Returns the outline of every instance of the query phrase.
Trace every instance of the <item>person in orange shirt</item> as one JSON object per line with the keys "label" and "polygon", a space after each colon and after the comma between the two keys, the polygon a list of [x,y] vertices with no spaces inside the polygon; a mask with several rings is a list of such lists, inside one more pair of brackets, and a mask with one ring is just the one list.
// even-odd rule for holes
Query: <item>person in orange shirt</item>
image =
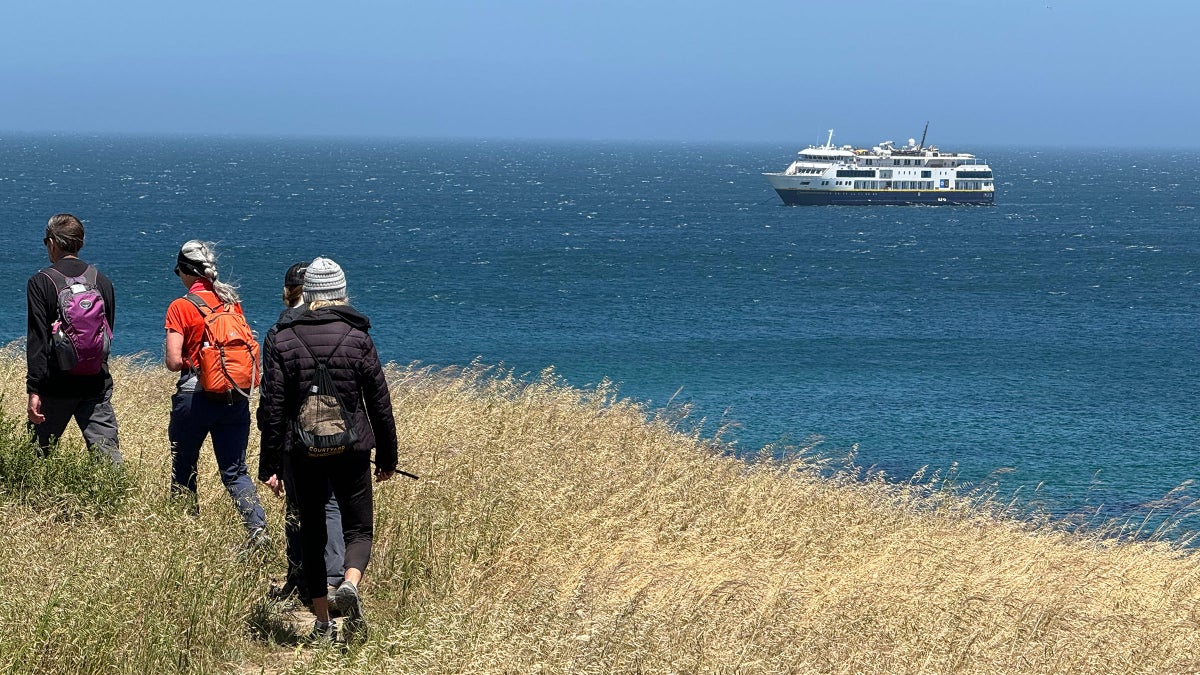
{"label": "person in orange shirt", "polygon": [[[249,398],[236,391],[220,395],[211,394],[198,386],[199,356],[204,333],[204,319],[198,307],[185,296],[174,300],[167,309],[165,323],[166,334],[165,365],[171,371],[180,373],[172,403],[168,432],[172,457],[172,492],[196,499],[199,452],[206,437],[210,438],[222,480],[242,518],[246,530],[248,547],[259,547],[267,543],[266,519],[254,482],[249,476],[245,459],[250,430]],[[192,239],[181,246],[174,271],[187,291],[215,310],[226,304],[241,315],[242,309],[236,287],[219,280],[213,244]]]}

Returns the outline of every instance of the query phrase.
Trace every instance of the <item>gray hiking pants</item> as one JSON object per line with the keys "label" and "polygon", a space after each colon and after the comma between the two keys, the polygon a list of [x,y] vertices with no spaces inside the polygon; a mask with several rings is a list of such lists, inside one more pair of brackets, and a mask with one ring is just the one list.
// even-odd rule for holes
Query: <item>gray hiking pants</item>
{"label": "gray hiking pants", "polygon": [[115,464],[120,464],[123,458],[119,450],[117,421],[111,403],[112,390],[110,385],[99,398],[57,397],[41,397],[41,412],[46,417],[43,423],[37,425],[29,424],[44,455],[48,453],[53,442],[60,438],[73,417],[80,429],[88,449],[97,454],[104,454]]}

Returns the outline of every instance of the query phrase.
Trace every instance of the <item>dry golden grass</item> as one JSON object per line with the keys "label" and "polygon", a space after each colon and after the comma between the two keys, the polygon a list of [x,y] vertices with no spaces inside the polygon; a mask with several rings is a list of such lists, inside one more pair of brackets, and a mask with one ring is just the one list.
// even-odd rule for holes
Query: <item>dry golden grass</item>
{"label": "dry golden grass", "polygon": [[[201,460],[202,517],[191,519],[167,501],[168,464],[165,430],[172,378],[160,368],[122,359],[115,366],[123,449],[136,487],[118,516],[64,518],[5,501],[0,577],[8,602],[0,606],[0,667],[16,672],[138,672],[186,670],[214,672],[815,672],[1186,672],[1198,670],[1198,559],[1161,544],[1117,544],[1006,520],[965,499],[921,489],[821,475],[814,460],[745,463],[602,387],[587,392],[563,386],[549,372],[528,382],[474,365],[460,372],[392,368],[403,467],[423,476],[418,483],[397,478],[376,491],[376,547],[363,588],[372,637],[362,648],[315,650],[276,645],[251,627],[272,609],[262,600],[269,580],[284,570],[280,551],[260,563],[240,562],[234,552],[242,534],[209,455]],[[0,358],[6,414],[23,414],[23,362],[11,346]],[[281,533],[281,504],[262,491],[275,532]]]}

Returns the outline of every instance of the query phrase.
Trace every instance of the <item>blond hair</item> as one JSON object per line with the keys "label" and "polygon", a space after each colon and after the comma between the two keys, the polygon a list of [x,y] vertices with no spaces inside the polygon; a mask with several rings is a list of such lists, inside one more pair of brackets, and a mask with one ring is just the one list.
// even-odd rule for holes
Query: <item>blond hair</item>
{"label": "blond hair", "polygon": [[346,306],[350,305],[348,296],[336,299],[324,299],[314,300],[308,303],[307,308],[310,310],[314,310],[336,306]]}

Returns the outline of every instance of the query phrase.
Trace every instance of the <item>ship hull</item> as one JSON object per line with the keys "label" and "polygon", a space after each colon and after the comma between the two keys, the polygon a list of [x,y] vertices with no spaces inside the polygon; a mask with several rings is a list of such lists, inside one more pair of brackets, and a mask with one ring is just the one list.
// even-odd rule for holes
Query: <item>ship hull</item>
{"label": "ship hull", "polygon": [[775,188],[777,193],[786,205],[945,205],[993,205],[995,192],[987,191],[915,190],[911,191],[893,190],[804,190]]}

